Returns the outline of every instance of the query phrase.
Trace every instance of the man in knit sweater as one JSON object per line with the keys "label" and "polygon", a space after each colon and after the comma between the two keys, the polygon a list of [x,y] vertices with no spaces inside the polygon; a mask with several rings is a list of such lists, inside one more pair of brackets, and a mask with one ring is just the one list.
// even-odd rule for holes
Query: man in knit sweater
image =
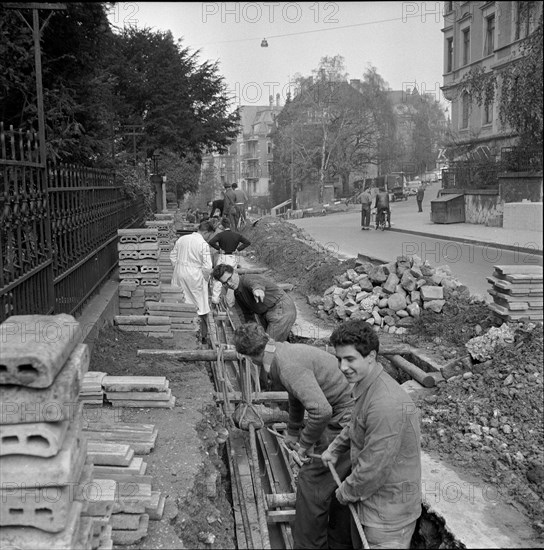
{"label": "man in knit sweater", "polygon": [[[292,344],[285,342],[277,342],[269,338],[262,327],[255,323],[247,323],[237,328],[234,335],[234,341],[237,352],[247,356],[269,374],[273,382],[279,383],[287,390],[289,397],[289,418],[285,440],[289,447],[297,451],[300,457],[307,460],[307,452],[321,453],[349,422],[353,403],[350,385],[339,370],[334,356],[326,351],[303,344]],[[298,476],[296,503],[296,516],[293,535],[295,548],[323,549],[328,548],[351,548],[349,509],[339,505],[334,495],[336,485],[329,469],[318,459],[311,459],[302,466]],[[349,474],[349,451],[336,461],[336,468],[341,480]],[[304,425],[305,410],[308,419]]]}

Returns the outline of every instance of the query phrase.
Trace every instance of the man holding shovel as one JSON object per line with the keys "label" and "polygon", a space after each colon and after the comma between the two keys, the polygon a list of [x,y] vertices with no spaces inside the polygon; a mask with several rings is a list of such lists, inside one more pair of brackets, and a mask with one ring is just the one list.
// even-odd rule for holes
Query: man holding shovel
{"label": "man holding shovel", "polygon": [[[343,504],[354,503],[370,548],[409,548],[416,524],[421,512],[421,459],[419,413],[410,397],[383,369],[377,359],[379,348],[379,337],[369,324],[362,320],[349,320],[338,326],[331,335],[330,342],[334,347],[339,367],[348,382],[354,384],[353,395],[356,400],[350,422],[322,454],[321,459],[325,465],[337,464],[346,451],[350,450],[352,471],[341,483],[336,492],[337,500]],[[361,548],[361,542],[352,529],[354,548]]]}
{"label": "man holding shovel", "polygon": [[[334,497],[336,483],[328,467],[318,459],[308,459],[308,452],[321,453],[349,422],[353,403],[350,385],[338,369],[335,357],[326,351],[308,345],[277,342],[269,338],[262,327],[256,323],[247,323],[237,328],[234,334],[234,343],[238,353],[248,356],[253,362],[270,375],[271,379],[285,388],[289,396],[289,418],[285,442],[289,448],[297,452],[303,464],[299,472],[295,507],[296,513],[293,536],[295,548],[322,549],[332,548],[341,549],[351,549],[349,509],[344,506],[340,506]],[[350,466],[349,451],[338,456],[336,468],[341,479],[348,474]],[[304,414],[306,410],[308,417],[304,426]]]}

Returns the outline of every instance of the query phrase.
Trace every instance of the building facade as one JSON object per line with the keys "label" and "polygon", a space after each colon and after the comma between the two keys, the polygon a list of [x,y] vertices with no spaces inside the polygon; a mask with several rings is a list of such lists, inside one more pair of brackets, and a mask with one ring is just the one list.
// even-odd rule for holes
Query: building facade
{"label": "building facade", "polygon": [[503,147],[514,145],[517,137],[512,130],[500,124],[497,104],[479,106],[468,93],[463,91],[461,85],[463,77],[474,67],[483,67],[486,72],[497,71],[516,60],[520,55],[520,43],[532,30],[532,19],[526,15],[523,9],[524,2],[514,1],[487,2],[466,1],[444,2],[444,26],[442,30],[444,38],[444,69],[442,90],[446,99],[451,100],[451,127],[453,140],[460,149],[464,146],[470,145],[489,158],[498,158]]}

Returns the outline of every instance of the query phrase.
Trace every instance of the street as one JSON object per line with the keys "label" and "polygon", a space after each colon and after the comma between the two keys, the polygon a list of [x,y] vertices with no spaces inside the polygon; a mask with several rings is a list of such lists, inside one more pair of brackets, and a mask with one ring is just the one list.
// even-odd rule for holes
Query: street
{"label": "street", "polygon": [[[368,231],[360,231],[360,214],[359,210],[323,216],[289,220],[292,223],[304,229],[318,241],[331,251],[347,257],[355,257],[360,254],[386,261],[394,261],[398,256],[415,254],[428,261],[431,266],[448,264],[453,275],[470,289],[472,293],[483,295],[490,302],[492,297],[486,292],[490,287],[486,277],[492,275],[494,265],[505,264],[542,265],[542,256],[516,251],[503,250],[499,248],[452,241],[445,238],[432,238],[392,231],[377,231],[373,228]],[[405,201],[391,203],[393,227],[395,223],[395,216],[411,209],[417,213],[417,206],[414,196]],[[430,200],[434,199],[440,184],[435,184],[426,190],[422,216],[429,216],[430,208]]]}

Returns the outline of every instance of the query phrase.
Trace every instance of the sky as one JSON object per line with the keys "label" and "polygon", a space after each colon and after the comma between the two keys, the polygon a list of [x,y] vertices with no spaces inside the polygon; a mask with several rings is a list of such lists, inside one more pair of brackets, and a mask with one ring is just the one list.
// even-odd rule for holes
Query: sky
{"label": "sky", "polygon": [[[199,50],[199,61],[216,61],[235,105],[267,105],[270,95],[280,94],[280,104],[284,103],[293,76],[297,73],[307,77],[317,68],[322,57],[339,55],[343,56],[349,79],[361,79],[369,65],[375,66],[390,88],[396,90],[410,90],[416,85],[419,93],[430,93],[447,106],[440,90],[443,65],[442,2],[392,2],[121,2],[115,5],[109,16],[111,24],[121,28],[128,25],[163,31],[170,30],[175,40],[182,38],[182,45],[193,51]],[[263,39],[267,41],[269,47],[260,47]]]}

